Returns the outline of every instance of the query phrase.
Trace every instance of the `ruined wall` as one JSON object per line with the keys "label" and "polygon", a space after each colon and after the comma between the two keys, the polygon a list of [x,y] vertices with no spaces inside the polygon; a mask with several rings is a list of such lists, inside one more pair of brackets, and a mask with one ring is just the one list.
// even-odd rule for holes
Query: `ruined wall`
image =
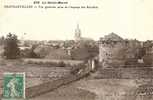
{"label": "ruined wall", "polygon": [[153,65],[153,46],[147,46],[149,47],[144,47],[145,51],[145,55],[143,56],[143,60],[145,64],[149,65]]}
{"label": "ruined wall", "polygon": [[[115,65],[115,66],[119,65],[123,65],[127,63],[131,63],[129,62],[131,61],[137,61],[138,57],[136,56],[140,55],[137,53],[139,53],[139,49],[141,46],[139,42],[135,41],[115,41],[107,42],[109,41],[104,41],[100,43],[99,48],[99,62],[101,63],[102,67],[111,67]],[[132,62],[134,63],[136,62]]]}
{"label": "ruined wall", "polygon": [[113,64],[124,64],[124,60],[125,56],[124,53],[125,55],[125,49],[124,44],[120,42],[115,42],[117,43],[110,42],[112,43],[104,43],[100,44],[99,51],[99,61],[102,63],[103,67],[109,67]]}

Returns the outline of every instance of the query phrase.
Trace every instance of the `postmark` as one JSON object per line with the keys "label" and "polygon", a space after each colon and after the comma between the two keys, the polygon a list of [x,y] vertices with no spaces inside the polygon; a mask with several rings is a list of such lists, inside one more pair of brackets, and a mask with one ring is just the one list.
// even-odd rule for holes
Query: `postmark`
{"label": "postmark", "polygon": [[24,99],[25,97],[25,73],[4,73],[3,82],[3,99],[14,99],[12,100],[17,99],[15,100],[20,99]]}

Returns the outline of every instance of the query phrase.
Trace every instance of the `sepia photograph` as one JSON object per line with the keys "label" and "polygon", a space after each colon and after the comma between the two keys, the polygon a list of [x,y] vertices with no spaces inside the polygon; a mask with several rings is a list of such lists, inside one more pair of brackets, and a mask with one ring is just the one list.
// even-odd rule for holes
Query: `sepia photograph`
{"label": "sepia photograph", "polygon": [[0,3],[0,100],[153,100],[153,10],[153,0],[82,0],[6,0],[1,0]]}

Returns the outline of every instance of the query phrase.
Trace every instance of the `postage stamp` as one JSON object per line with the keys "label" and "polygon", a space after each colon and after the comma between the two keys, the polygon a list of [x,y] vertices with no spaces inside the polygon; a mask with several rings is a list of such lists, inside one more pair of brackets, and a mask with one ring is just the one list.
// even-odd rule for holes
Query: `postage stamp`
{"label": "postage stamp", "polygon": [[25,98],[25,73],[4,73],[3,82],[3,98],[6,99],[20,99]]}

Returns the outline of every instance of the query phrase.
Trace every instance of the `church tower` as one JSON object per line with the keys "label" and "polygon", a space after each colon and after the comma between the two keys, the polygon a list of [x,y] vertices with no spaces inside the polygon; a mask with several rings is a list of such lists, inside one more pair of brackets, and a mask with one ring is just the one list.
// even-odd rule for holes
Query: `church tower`
{"label": "church tower", "polygon": [[74,37],[75,41],[80,41],[81,39],[81,31],[79,27],[79,24],[77,24],[77,28],[75,30],[75,36]]}

